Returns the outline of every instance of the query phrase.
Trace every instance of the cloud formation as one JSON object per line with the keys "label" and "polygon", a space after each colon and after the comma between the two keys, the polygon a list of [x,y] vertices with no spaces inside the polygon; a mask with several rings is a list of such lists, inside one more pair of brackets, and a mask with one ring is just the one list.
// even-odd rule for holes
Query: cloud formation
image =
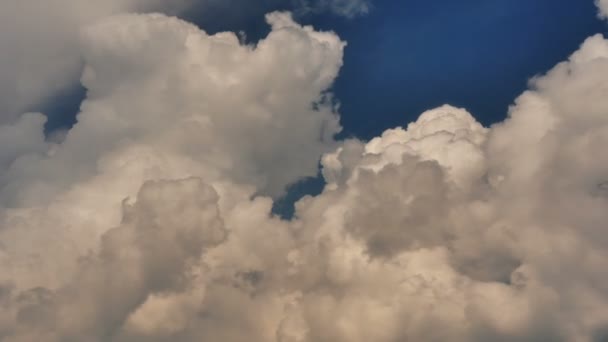
{"label": "cloud formation", "polygon": [[[125,14],[108,17],[84,29],[77,46],[85,64],[81,79],[88,92],[76,125],[61,138],[44,139],[44,115],[30,112],[0,127],[0,200],[0,340],[10,342],[43,341],[235,341],[319,342],[468,341],[604,341],[608,335],[608,279],[604,274],[608,258],[605,224],[608,220],[608,99],[608,41],[600,35],[589,38],[569,59],[531,81],[529,90],[516,99],[506,120],[486,129],[466,110],[446,105],[426,112],[406,127],[391,129],[371,141],[333,141],[339,126],[329,89],[342,64],[343,42],[334,34],[300,26],[286,12],[267,15],[272,32],[255,46],[242,45],[233,33],[209,35],[185,21],[159,14]],[[294,220],[286,221],[271,215],[272,197],[293,181],[316,172],[319,157],[327,184],[322,194],[298,201]]]}
{"label": "cloud formation", "polygon": [[605,18],[607,18],[608,16],[608,1],[604,0],[596,0],[595,2],[599,9],[600,13],[599,12],[600,17]]}
{"label": "cloud formation", "polygon": [[139,11],[162,10],[173,11],[190,0],[167,1],[161,0],[113,0],[97,2],[86,2],[75,0],[51,0],[43,2],[32,0],[7,0],[0,3],[0,48],[3,52],[0,56],[0,123],[10,122],[22,111],[39,104],[50,96],[67,88],[77,79],[80,72],[80,57],[78,43],[79,28],[113,14],[131,11]]}
{"label": "cloud formation", "polygon": [[[204,7],[209,5],[239,8],[239,0],[228,3],[224,1],[212,0],[110,0],[104,1],[50,0],[42,2],[34,0],[7,0],[0,3],[0,86],[0,123],[13,123],[22,112],[38,107],[52,96],[62,92],[77,83],[82,67],[82,57],[79,45],[79,34],[84,27],[115,14],[135,12],[139,13],[157,11],[169,14],[178,14],[192,6]],[[366,0],[314,0],[300,3],[294,2],[297,7],[306,11],[332,11],[340,15],[352,16],[366,13],[370,7]],[[288,3],[293,0],[272,0],[277,4]]]}
{"label": "cloud formation", "polygon": [[[343,43],[333,33],[323,33],[295,24],[287,13],[273,13],[267,17],[273,29],[269,36],[254,47],[241,45],[235,33],[223,33],[210,36],[197,28],[178,19],[156,14],[144,15],[122,15],[110,18],[87,29],[81,43],[85,64],[82,81],[88,92],[77,123],[60,142],[45,141],[42,132],[44,118],[39,114],[25,114],[18,124],[0,128],[4,143],[1,198],[7,211],[1,216],[3,241],[14,240],[5,250],[7,263],[1,278],[30,286],[38,285],[37,277],[59,283],[59,274],[69,273],[76,261],[75,257],[95,246],[100,235],[117,222],[120,216],[117,204],[128,196],[134,196],[143,182],[152,179],[178,179],[196,176],[208,182],[238,184],[247,189],[248,197],[258,192],[277,196],[289,184],[303,177],[315,175],[320,155],[334,148],[333,136],[340,129],[330,96],[324,92],[332,83],[342,62]],[[63,262],[52,261],[43,254],[30,263],[32,239],[39,241],[49,240],[46,251],[61,253]],[[43,271],[20,274],[23,265]],[[53,221],[54,229],[50,230],[39,222]]]}

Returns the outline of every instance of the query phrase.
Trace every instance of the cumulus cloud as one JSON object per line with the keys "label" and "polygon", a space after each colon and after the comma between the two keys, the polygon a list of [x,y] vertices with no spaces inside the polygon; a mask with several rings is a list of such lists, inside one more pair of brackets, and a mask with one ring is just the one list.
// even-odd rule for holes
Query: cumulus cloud
{"label": "cumulus cloud", "polygon": [[67,88],[77,80],[80,69],[80,56],[78,46],[78,33],[80,28],[97,20],[112,14],[130,11],[139,11],[160,10],[175,11],[188,0],[169,1],[159,0],[116,0],[89,2],[74,0],[51,0],[42,2],[33,0],[7,0],[0,3],[0,48],[3,52],[0,57],[0,122],[11,122],[22,111],[39,104],[50,96]]}
{"label": "cumulus cloud", "polygon": [[[79,33],[85,27],[114,14],[137,12],[159,11],[170,14],[177,14],[193,6],[207,7],[211,5],[223,8],[239,8],[241,0],[230,2],[214,0],[110,0],[104,1],[50,0],[42,2],[34,0],[5,0],[0,5],[0,90],[0,123],[13,123],[22,112],[39,106],[54,95],[61,93],[77,83],[82,66],[82,58],[79,46]],[[335,12],[340,15],[351,16],[367,12],[369,6],[365,0],[315,0],[295,5],[301,8]],[[278,5],[283,6],[293,0],[271,0]]]}
{"label": "cumulus cloud", "polygon": [[[13,126],[4,127],[2,139],[11,149],[6,149],[6,166],[0,174],[2,185],[0,196],[7,210],[1,215],[3,240],[15,241],[3,249],[6,262],[2,278],[31,286],[42,282],[58,283],[62,274],[69,274],[75,265],[74,255],[87,254],[102,233],[117,222],[120,216],[117,205],[124,197],[133,196],[144,181],[152,179],[176,179],[197,176],[209,182],[241,184],[249,193],[280,194],[287,185],[303,177],[316,175],[319,155],[334,148],[333,136],[340,128],[329,93],[325,93],[340,68],[344,44],[332,33],[315,32],[312,28],[298,26],[286,13],[273,13],[267,17],[273,31],[255,47],[241,45],[235,33],[223,33],[212,36],[181,20],[160,15],[122,15],[105,20],[87,29],[81,38],[85,65],[82,81],[88,91],[76,124],[61,142],[44,141],[41,128],[44,121],[41,115],[27,114],[17,126],[23,133],[17,135]],[[61,262],[49,261],[44,251],[32,251],[31,246],[48,239],[47,253],[61,255]],[[53,222],[54,230],[47,229],[43,221]],[[22,272],[24,267],[32,270],[39,268],[39,272]]]}
{"label": "cumulus cloud", "polygon": [[[590,38],[566,61],[531,81],[530,89],[517,98],[506,121],[484,128],[466,110],[446,105],[423,113],[415,123],[389,130],[368,142],[353,139],[339,143],[332,140],[339,127],[329,89],[341,66],[344,44],[336,35],[296,24],[287,12],[267,15],[272,32],[255,46],[242,45],[233,33],[210,35],[181,20],[158,14],[124,14],[106,18],[83,30],[76,48],[83,57],[82,83],[88,91],[76,124],[62,139],[50,140],[43,138],[44,116],[30,113],[0,127],[2,174],[0,221],[0,340],[5,341],[224,341],[331,342],[387,341],[603,341],[608,335],[608,280],[604,275],[608,258],[605,224],[608,220],[608,115],[608,40],[599,35]],[[271,215],[272,195],[280,193],[286,184],[315,173],[319,157],[327,184],[322,194],[298,201],[294,219],[286,221]]]}
{"label": "cumulus cloud", "polygon": [[599,8],[599,13],[600,17],[604,18],[608,17],[608,1],[604,0],[595,0],[596,4]]}

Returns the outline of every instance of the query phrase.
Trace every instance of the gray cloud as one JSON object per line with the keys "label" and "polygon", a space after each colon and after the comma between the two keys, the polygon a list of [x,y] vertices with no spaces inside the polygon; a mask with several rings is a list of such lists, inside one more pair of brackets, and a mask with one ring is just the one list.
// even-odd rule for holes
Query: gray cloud
{"label": "gray cloud", "polygon": [[114,0],[98,2],[84,2],[76,0],[51,0],[43,2],[32,0],[7,0],[0,3],[0,48],[3,52],[0,58],[0,116],[0,122],[10,122],[24,110],[39,104],[50,96],[65,89],[76,81],[80,72],[81,61],[78,46],[78,36],[80,28],[104,17],[117,13],[129,11],[138,11],[161,10],[174,11],[187,0],[170,2],[160,0]]}

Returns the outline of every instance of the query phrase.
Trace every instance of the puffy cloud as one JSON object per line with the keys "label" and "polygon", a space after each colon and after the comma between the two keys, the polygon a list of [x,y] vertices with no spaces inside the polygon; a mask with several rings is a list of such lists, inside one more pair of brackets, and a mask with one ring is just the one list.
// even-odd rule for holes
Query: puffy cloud
{"label": "puffy cloud", "polygon": [[[193,6],[214,6],[239,8],[241,0],[235,0],[236,3],[214,0],[113,0],[90,2],[75,0],[50,0],[42,2],[34,0],[5,0],[0,5],[0,48],[3,52],[0,56],[0,123],[11,123],[23,112],[39,106],[54,95],[61,93],[77,82],[82,66],[82,59],[79,46],[79,34],[83,28],[111,15],[122,13],[160,11],[164,13],[175,14]],[[312,8],[325,11],[332,11],[340,15],[351,16],[367,12],[369,6],[365,0],[315,0],[297,6],[301,8]],[[285,3],[293,0],[273,0],[276,4],[284,7]]]}
{"label": "puffy cloud", "polygon": [[[340,129],[327,90],[341,66],[343,44],[334,34],[318,32],[295,24],[287,13],[274,13],[267,17],[274,30],[254,47],[241,45],[234,34],[226,33],[210,36],[197,28],[178,19],[159,15],[124,15],[110,18],[84,31],[82,45],[85,64],[83,83],[89,90],[77,122],[60,143],[45,142],[41,131],[42,119],[40,115],[26,115],[19,126],[26,135],[15,135],[12,128],[5,129],[2,139],[12,143],[15,152],[7,153],[7,167],[0,176],[3,185],[0,197],[7,209],[0,216],[2,241],[15,241],[3,249],[4,268],[0,278],[22,285],[59,284],[64,276],[73,272],[77,256],[86,254],[95,247],[98,239],[107,229],[118,222],[120,215],[118,203],[125,198],[134,195],[144,181],[152,179],[180,179],[194,176],[203,178],[208,182],[241,184],[250,197],[253,193],[280,194],[286,185],[300,178],[316,174],[319,156],[334,147],[333,135]],[[31,250],[46,240],[48,246],[43,250]],[[56,255],[55,259],[46,258],[47,254]]]}
{"label": "puffy cloud", "polygon": [[[18,122],[0,127],[0,141],[12,146],[0,155],[3,164],[0,221],[0,338],[4,341],[278,341],[282,342],[441,341],[604,341],[608,324],[608,280],[604,275],[608,258],[605,224],[608,220],[608,159],[603,151],[608,142],[608,41],[600,35],[589,38],[570,59],[531,81],[531,88],[516,100],[506,121],[485,129],[464,109],[446,106],[427,111],[407,127],[391,129],[369,142],[350,140],[338,144],[331,139],[339,128],[330,95],[326,93],[341,66],[343,43],[334,35],[299,26],[285,12],[267,16],[273,31],[255,46],[242,46],[233,33],[210,36],[181,20],[160,15],[118,15],[86,28],[79,44],[85,64],[82,80],[88,92],[76,125],[61,139],[46,142],[41,132],[44,121],[40,114],[25,114]],[[272,199],[259,194],[278,194],[285,184],[315,172],[319,156],[328,185],[321,194],[298,201],[295,218],[287,222],[271,215]]]}
{"label": "puffy cloud", "polygon": [[[162,181],[143,184],[134,204],[123,204],[123,221],[120,227],[110,230],[103,236],[99,253],[81,261],[81,266],[71,283],[60,291],[54,292],[42,289],[36,289],[23,293],[8,310],[14,310],[16,321],[14,325],[5,328],[9,334],[8,341],[44,340],[49,341],[72,340],[102,340],[103,336],[110,336],[120,328],[134,310],[143,305],[141,311],[146,311],[148,306],[154,306],[154,296],[147,300],[149,294],[179,292],[192,281],[191,264],[197,260],[203,251],[222,242],[226,235],[217,204],[217,192],[197,178],[179,181]],[[137,311],[133,320],[137,322]]]}
{"label": "puffy cloud", "polygon": [[600,14],[599,12],[600,17],[604,18],[608,17],[608,1],[604,0],[595,0],[596,4],[599,8]]}
{"label": "puffy cloud", "polygon": [[34,0],[5,0],[0,5],[0,48],[3,52],[0,57],[0,122],[11,122],[22,111],[39,104],[50,96],[68,87],[77,79],[80,72],[81,62],[78,45],[79,29],[101,18],[117,13],[132,11],[162,10],[173,11],[186,4],[184,0],[170,2],[162,0],[113,0],[97,2],[86,2],[75,0],[50,0],[42,3]]}
{"label": "puffy cloud", "polygon": [[[298,252],[303,273],[309,268],[321,270],[316,279],[300,300],[304,319],[311,341],[405,340],[510,341],[598,341],[605,338],[606,312],[605,277],[600,275],[608,255],[603,235],[607,200],[604,183],[608,173],[608,161],[600,150],[606,145],[608,121],[606,103],[603,93],[608,73],[608,42],[600,35],[588,39],[570,59],[532,82],[532,89],[518,98],[506,121],[488,129],[482,128],[463,110],[445,106],[425,113],[406,129],[390,130],[366,144],[350,140],[335,153],[324,156],[324,173],[331,184],[320,197],[303,199],[298,205],[298,232],[317,242],[307,245],[315,252]],[[335,317],[343,318],[344,324],[335,323]],[[336,324],[323,325],[326,320]]]}

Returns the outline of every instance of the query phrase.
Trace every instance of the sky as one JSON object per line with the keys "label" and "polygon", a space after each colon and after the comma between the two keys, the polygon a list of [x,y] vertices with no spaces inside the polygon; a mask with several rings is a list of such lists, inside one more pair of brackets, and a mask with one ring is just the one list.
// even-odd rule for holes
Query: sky
{"label": "sky", "polygon": [[608,342],[608,234],[608,158],[604,150],[608,143],[608,0],[465,0],[461,1],[323,0],[109,0],[104,2],[9,0],[0,3],[0,194],[0,342],[246,341],[251,342],[539,341]]}

